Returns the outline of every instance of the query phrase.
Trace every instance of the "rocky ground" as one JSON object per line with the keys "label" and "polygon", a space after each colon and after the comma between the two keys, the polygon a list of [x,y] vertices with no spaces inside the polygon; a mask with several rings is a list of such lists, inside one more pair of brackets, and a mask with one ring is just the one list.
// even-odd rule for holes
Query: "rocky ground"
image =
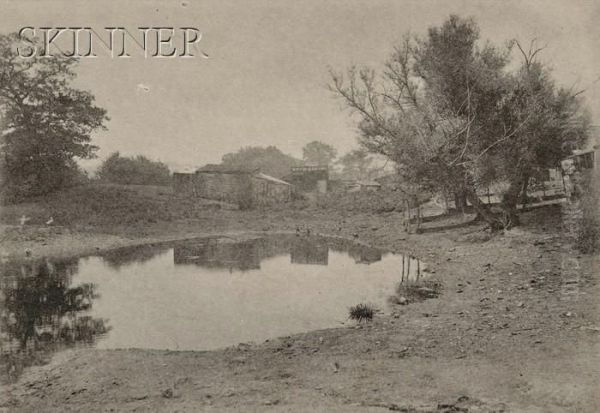
{"label": "rocky ground", "polygon": [[438,298],[396,306],[391,315],[376,315],[375,320],[341,328],[324,330],[207,352],[72,350],[57,354],[49,364],[27,370],[18,383],[3,388],[0,394],[0,411],[213,411],[435,412],[596,412],[600,407],[599,384],[600,370],[599,257],[575,252],[563,226],[568,208],[550,207],[523,214],[524,226],[501,234],[488,234],[482,224],[469,224],[470,217],[455,216],[426,223],[423,234],[405,234],[400,213],[340,215],[317,209],[297,211],[213,211],[206,219],[145,225],[143,232],[125,237],[112,234],[86,233],[60,228],[51,229],[3,227],[4,254],[19,255],[29,248],[34,256],[78,254],[128,244],[217,233],[288,231],[309,227],[315,232],[349,237],[392,250],[410,252],[427,263],[431,282],[440,283],[442,293]]}

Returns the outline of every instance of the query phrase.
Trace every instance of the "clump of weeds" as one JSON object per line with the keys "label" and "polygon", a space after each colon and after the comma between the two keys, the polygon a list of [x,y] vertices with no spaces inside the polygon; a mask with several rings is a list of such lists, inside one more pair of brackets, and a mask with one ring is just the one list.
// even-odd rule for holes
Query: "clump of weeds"
{"label": "clump of weeds", "polygon": [[373,319],[375,311],[374,307],[368,304],[360,303],[360,304],[350,307],[349,312],[349,318],[360,322],[363,321],[370,321]]}

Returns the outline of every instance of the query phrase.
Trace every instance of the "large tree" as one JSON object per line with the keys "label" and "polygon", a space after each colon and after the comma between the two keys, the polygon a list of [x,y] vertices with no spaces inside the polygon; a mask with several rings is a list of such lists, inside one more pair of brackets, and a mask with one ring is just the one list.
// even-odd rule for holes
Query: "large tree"
{"label": "large tree", "polygon": [[372,167],[373,161],[373,156],[363,148],[352,150],[341,156],[337,162],[342,167],[341,176],[347,179],[358,179],[360,180],[371,179],[373,173],[376,172]]}
{"label": "large tree", "polygon": [[534,58],[541,49],[532,48],[526,53],[519,43],[515,43],[523,56],[523,63],[517,72],[513,75],[511,88],[504,98],[505,102],[499,117],[502,124],[517,131],[506,144],[498,144],[482,157],[481,165],[497,165],[494,174],[509,184],[502,200],[502,207],[512,223],[517,223],[516,206],[518,202],[526,193],[529,182],[540,170],[557,167],[562,159],[571,154],[573,149],[582,147],[587,139],[591,123],[589,113],[585,110],[579,97],[581,91],[576,91],[556,86],[549,69]]}
{"label": "large tree", "polygon": [[327,166],[331,164],[336,157],[337,153],[336,149],[332,146],[319,141],[313,141],[303,146],[303,158],[305,162],[313,164]]}
{"label": "large tree", "polygon": [[221,165],[227,168],[238,169],[259,170],[264,173],[280,178],[289,174],[291,167],[299,165],[301,161],[289,155],[285,154],[275,146],[270,146],[266,147],[246,147],[242,148],[236,152],[226,154],[222,157],[222,161]]}
{"label": "large tree", "polygon": [[21,58],[15,49],[20,40],[16,34],[0,35],[0,115],[2,119],[0,135],[0,151],[4,191],[8,188],[15,195],[25,196],[44,194],[55,190],[68,183],[77,168],[76,159],[92,158],[97,147],[91,143],[91,132],[103,128],[107,119],[105,110],[94,105],[94,98],[91,93],[71,87],[71,82],[75,76],[74,67],[78,60],[61,56]]}
{"label": "large tree", "polygon": [[[588,121],[581,109],[577,94],[555,87],[543,65],[534,61],[539,49],[523,52],[524,62],[517,72],[508,71],[512,46],[496,47],[488,43],[480,44],[478,27],[473,20],[452,16],[440,27],[431,27],[425,37],[406,36],[386,63],[384,73],[379,76],[371,69],[349,69],[347,76],[332,72],[332,88],[360,117],[359,130],[361,144],[370,151],[382,154],[395,161],[403,178],[419,189],[427,187],[462,194],[494,228],[517,225],[516,200],[532,169],[556,166],[558,160],[586,137]],[[508,191],[504,195],[503,214],[494,214],[479,199],[477,191],[499,181],[508,182]]]}

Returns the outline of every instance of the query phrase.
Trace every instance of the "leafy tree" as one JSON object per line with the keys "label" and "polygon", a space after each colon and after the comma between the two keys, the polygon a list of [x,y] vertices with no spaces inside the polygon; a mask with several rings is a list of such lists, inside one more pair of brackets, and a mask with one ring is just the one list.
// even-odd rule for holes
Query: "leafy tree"
{"label": "leafy tree", "polygon": [[[388,60],[380,77],[371,69],[349,69],[346,80],[342,74],[332,73],[332,90],[360,115],[360,142],[369,151],[385,155],[396,163],[404,181],[414,184],[414,190],[432,189],[463,194],[479,213],[492,227],[497,228],[518,224],[516,201],[533,169],[554,166],[570,147],[578,145],[586,136],[588,123],[576,93],[556,88],[544,67],[535,61],[539,48],[524,54],[524,66],[515,72],[508,71],[511,49],[515,43],[499,48],[488,43],[479,45],[479,29],[473,20],[451,16],[441,27],[432,27],[424,38],[406,36]],[[479,199],[477,191],[501,181],[508,183],[508,191],[504,194],[503,215],[493,213]]]}
{"label": "leafy tree", "polygon": [[303,147],[303,158],[305,162],[318,165],[330,165],[337,156],[337,152],[335,148],[330,145],[324,143],[319,141],[314,141],[307,144]]}
{"label": "leafy tree", "polygon": [[107,119],[105,110],[94,105],[94,96],[88,92],[73,88],[70,84],[75,77],[74,66],[78,60],[59,56],[23,58],[19,57],[15,49],[20,40],[16,34],[0,35],[0,116],[3,120],[1,133],[0,151],[4,190],[9,187],[12,195],[21,196],[45,194],[68,184],[76,168],[76,158],[92,158],[97,147],[91,144],[91,132],[102,128]]}
{"label": "leafy tree", "polygon": [[[561,160],[573,152],[572,150],[583,146],[588,137],[591,122],[589,114],[582,105],[578,92],[556,86],[548,69],[534,59],[536,54],[543,49],[530,49],[527,53],[516,43],[523,56],[523,63],[512,79],[511,89],[505,98],[506,103],[499,117],[503,124],[517,131],[510,139],[509,144],[498,145],[490,150],[482,159],[482,165],[498,164],[495,171],[496,177],[510,183],[501,204],[512,222],[517,224],[516,205],[520,198],[526,195],[529,180],[541,170],[558,166]],[[493,162],[498,158],[503,162]]]}
{"label": "leafy tree", "polygon": [[114,183],[123,184],[152,185],[168,185],[171,181],[171,177],[169,169],[167,165],[158,161],[152,161],[145,157],[140,155],[135,157],[123,157],[118,152],[114,152],[103,162],[98,172],[98,177],[103,181]]}
{"label": "leafy tree", "polygon": [[265,148],[261,147],[248,147],[242,148],[236,152],[227,154],[223,156],[221,166],[232,169],[238,169],[259,170],[264,173],[280,178],[290,174],[290,167],[299,165],[301,162],[297,159],[285,154],[275,146],[269,146]]}
{"label": "leafy tree", "polygon": [[341,175],[347,179],[369,179],[373,171],[371,167],[373,162],[373,159],[370,153],[363,148],[359,149],[356,149],[349,152],[344,155],[338,160],[338,164],[342,166]]}

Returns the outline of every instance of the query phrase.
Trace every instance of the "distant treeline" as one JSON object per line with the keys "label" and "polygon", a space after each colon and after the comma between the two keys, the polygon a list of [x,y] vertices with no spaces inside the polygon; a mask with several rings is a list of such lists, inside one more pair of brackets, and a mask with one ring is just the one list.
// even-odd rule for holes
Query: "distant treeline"
{"label": "distant treeline", "polygon": [[222,157],[222,161],[220,165],[226,168],[235,169],[259,170],[262,172],[275,177],[281,178],[289,174],[291,167],[300,165],[302,161],[284,153],[275,146],[269,146],[267,147],[244,147],[236,152],[227,154]]}
{"label": "distant treeline", "polygon": [[156,185],[167,185],[171,183],[171,175],[167,165],[159,161],[153,161],[141,155],[130,157],[121,156],[119,152],[114,152],[104,161],[98,171],[97,175],[100,180],[106,182],[121,184]]}

